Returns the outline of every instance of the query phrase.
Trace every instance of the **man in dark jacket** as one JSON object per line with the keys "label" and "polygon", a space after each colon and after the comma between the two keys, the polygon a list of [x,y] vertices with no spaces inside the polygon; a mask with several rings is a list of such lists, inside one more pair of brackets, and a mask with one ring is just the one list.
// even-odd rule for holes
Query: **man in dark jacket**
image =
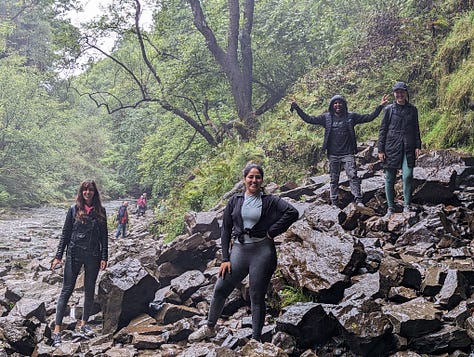
{"label": "man in dark jacket", "polygon": [[413,179],[413,169],[415,165],[415,161],[421,153],[421,142],[417,108],[409,102],[408,87],[406,83],[402,82],[397,82],[393,88],[395,100],[393,104],[388,105],[384,113],[379,132],[378,149],[378,157],[383,162],[385,170],[385,190],[388,208],[386,217],[390,218],[394,211],[394,200],[395,194],[394,187],[396,178],[397,170],[401,168],[402,172],[404,203],[404,213],[410,212],[410,208]]}
{"label": "man in dark jacket", "polygon": [[119,209],[117,215],[117,219],[118,225],[117,230],[115,234],[115,238],[118,238],[122,232],[122,237],[125,238],[126,236],[126,228],[128,221],[128,206],[129,202],[127,201],[123,201],[122,205]]}
{"label": "man in dark jacket", "polygon": [[388,95],[384,95],[379,106],[370,114],[363,115],[347,111],[347,102],[344,97],[340,95],[335,95],[330,101],[328,112],[318,116],[311,116],[307,114],[300,108],[294,99],[291,103],[291,111],[296,110],[299,116],[306,122],[311,124],[320,125],[325,128],[322,150],[327,151],[329,162],[330,186],[330,200],[333,205],[338,205],[338,193],[339,179],[342,165],[344,165],[346,173],[350,181],[350,188],[357,205],[363,206],[360,180],[357,174],[355,155],[357,151],[357,146],[354,125],[372,121],[379,115],[382,109],[388,102]]}

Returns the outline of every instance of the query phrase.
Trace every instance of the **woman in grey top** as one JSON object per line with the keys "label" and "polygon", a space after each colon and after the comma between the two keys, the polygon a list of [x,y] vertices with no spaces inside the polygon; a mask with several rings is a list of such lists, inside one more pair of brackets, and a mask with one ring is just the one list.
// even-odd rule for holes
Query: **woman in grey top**
{"label": "woman in grey top", "polygon": [[[243,175],[245,186],[245,193],[240,193],[233,196],[228,203],[224,212],[223,223],[221,235],[222,251],[222,259],[208,317],[207,323],[189,336],[188,340],[193,343],[215,335],[214,327],[223,309],[226,299],[232,291],[245,277],[249,275],[250,294],[252,318],[252,338],[260,340],[266,312],[265,295],[272,276],[277,266],[277,257],[273,238],[287,230],[291,224],[298,219],[298,211],[288,203],[277,196],[264,194],[262,190],[263,170],[259,165],[251,164],[244,169]],[[230,247],[231,238],[234,243],[231,251]]]}

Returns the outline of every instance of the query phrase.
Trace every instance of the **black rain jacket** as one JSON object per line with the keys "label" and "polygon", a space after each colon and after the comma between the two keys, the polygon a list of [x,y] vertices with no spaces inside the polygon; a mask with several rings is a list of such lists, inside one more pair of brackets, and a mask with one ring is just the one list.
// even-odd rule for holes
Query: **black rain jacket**
{"label": "black rain jacket", "polygon": [[385,153],[386,159],[384,163],[385,168],[397,169],[401,168],[403,159],[403,153],[406,153],[408,166],[412,168],[415,166],[415,149],[421,149],[421,142],[418,118],[418,112],[415,106],[408,102],[403,106],[396,103],[391,104],[386,107],[384,113],[379,131],[378,148],[378,153]]}

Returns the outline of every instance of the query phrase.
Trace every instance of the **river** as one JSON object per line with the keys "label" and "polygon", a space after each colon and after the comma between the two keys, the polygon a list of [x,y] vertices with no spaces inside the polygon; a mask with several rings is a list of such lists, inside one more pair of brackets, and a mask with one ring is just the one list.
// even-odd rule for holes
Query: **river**
{"label": "river", "polygon": [[[0,257],[4,261],[29,259],[43,255],[45,250],[50,250],[57,245],[57,240],[60,236],[62,228],[67,212],[67,208],[51,206],[42,206],[37,208],[20,209],[12,213],[0,215]],[[122,201],[115,200],[113,201],[105,201],[103,204],[107,211],[109,217],[115,214]],[[54,255],[54,250],[50,252]]]}

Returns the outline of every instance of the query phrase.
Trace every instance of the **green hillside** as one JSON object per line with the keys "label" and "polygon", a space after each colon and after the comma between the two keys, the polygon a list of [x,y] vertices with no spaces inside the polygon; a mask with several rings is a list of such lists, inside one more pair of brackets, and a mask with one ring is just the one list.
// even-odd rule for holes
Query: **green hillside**
{"label": "green hillside", "polygon": [[[217,154],[210,157],[195,168],[193,178],[174,191],[165,204],[169,209],[163,217],[164,230],[178,233],[181,228],[181,217],[187,209],[200,210],[212,208],[222,195],[240,179],[241,169],[247,161],[261,162],[266,170],[267,182],[273,181],[282,184],[289,180],[302,185],[308,176],[325,172],[324,164],[325,154],[320,151],[323,131],[305,123],[296,115],[289,112],[289,100],[294,97],[307,113],[316,115],[328,110],[329,98],[336,94],[343,94],[348,101],[350,111],[369,114],[378,104],[383,94],[390,93],[394,82],[399,80],[406,81],[410,88],[410,99],[419,109],[423,150],[447,148],[470,154],[474,153],[474,31],[474,12],[467,2],[463,4],[456,2],[406,2],[399,2],[402,7],[392,6],[389,11],[364,14],[355,9],[348,21],[349,25],[330,47],[327,63],[311,70],[294,85],[290,94],[271,111],[259,118],[261,126],[254,139],[247,142],[228,141],[220,147]],[[359,142],[377,140],[380,117],[373,122],[357,127]],[[360,18],[368,19],[361,23]]]}
{"label": "green hillside", "polygon": [[[293,97],[307,113],[316,115],[326,111],[331,96],[341,94],[347,98],[350,112],[369,113],[391,89],[394,82],[400,80],[409,83],[411,101],[418,107],[424,149],[447,148],[474,154],[474,72],[473,68],[474,8],[472,1],[434,0],[330,0],[190,1],[186,0],[145,2],[130,0],[115,2],[105,11],[81,26],[71,22],[68,12],[79,5],[73,0],[46,0],[18,2],[0,0],[0,191],[0,207],[31,206],[73,199],[78,183],[85,178],[95,178],[105,199],[137,196],[142,192],[149,192],[150,204],[160,208],[156,230],[172,238],[182,231],[185,211],[211,209],[240,180],[241,170],[249,160],[262,163],[266,171],[266,180],[280,184],[290,181],[300,184],[309,176],[325,172],[325,154],[320,151],[322,131],[305,123],[288,109]],[[379,119],[357,127],[359,142],[377,140]],[[139,3],[151,14],[152,25],[135,22],[141,10]]]}

